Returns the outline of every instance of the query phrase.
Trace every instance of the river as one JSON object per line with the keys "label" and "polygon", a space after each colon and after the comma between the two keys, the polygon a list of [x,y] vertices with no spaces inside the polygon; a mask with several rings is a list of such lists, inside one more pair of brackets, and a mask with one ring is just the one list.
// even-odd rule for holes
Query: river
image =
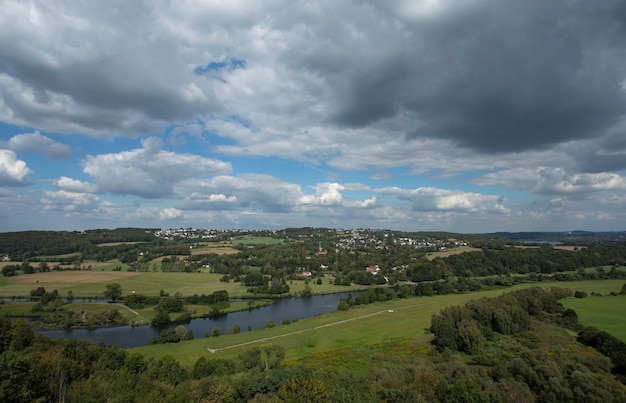
{"label": "river", "polygon": [[[349,293],[337,293],[339,294],[318,295],[307,297],[278,299],[274,304],[250,310],[226,314],[217,318],[203,318],[193,319],[183,326],[192,331],[196,338],[203,337],[207,334],[212,334],[213,328],[218,326],[224,335],[228,328],[236,324],[244,331],[264,328],[269,321],[273,321],[277,326],[286,321],[292,321],[304,318],[308,318],[336,310],[340,298],[346,298]],[[92,329],[94,330],[81,329],[42,331],[40,333],[52,339],[86,339],[96,343],[103,342],[107,345],[117,345],[121,347],[135,347],[149,344],[153,338],[158,338],[162,330],[168,330],[177,326],[179,324],[173,324],[165,328],[157,328],[150,326],[142,326],[136,327],[126,326]]]}

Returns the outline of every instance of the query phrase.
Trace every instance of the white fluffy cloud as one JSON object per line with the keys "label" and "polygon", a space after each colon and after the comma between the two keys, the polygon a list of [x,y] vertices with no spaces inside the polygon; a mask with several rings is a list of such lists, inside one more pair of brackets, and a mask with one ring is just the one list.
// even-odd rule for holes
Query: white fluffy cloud
{"label": "white fluffy cloud", "polygon": [[626,190],[626,178],[616,173],[605,172],[601,173],[568,173],[564,168],[553,168],[541,167],[539,168],[520,168],[500,171],[493,173],[486,174],[474,181],[477,184],[487,186],[504,186],[512,189],[523,190],[542,195],[574,195],[595,192],[608,192],[613,191],[622,192]]}
{"label": "white fluffy cloud", "polygon": [[8,150],[4,150],[0,149],[0,186],[24,186],[30,184],[29,179],[30,175],[34,172],[28,168],[27,164],[23,161],[17,158],[15,152]]}
{"label": "white fluffy cloud", "polygon": [[159,214],[161,219],[168,220],[175,219],[180,217],[184,214],[183,213],[182,211],[175,208],[167,208],[162,210]]}
{"label": "white fluffy cloud", "polygon": [[50,210],[61,210],[68,213],[88,213],[98,207],[99,201],[99,197],[93,194],[73,192],[69,191],[61,190],[56,192],[46,191],[43,198],[40,201],[44,208]]}
{"label": "white fluffy cloud", "polygon": [[43,154],[52,159],[63,159],[71,157],[71,151],[70,147],[64,144],[57,142],[46,136],[41,135],[39,131],[35,131],[32,133],[24,133],[13,136],[6,142],[6,147],[15,151],[24,152],[31,152]]}
{"label": "white fluffy cloud", "polygon": [[179,154],[161,149],[162,144],[160,140],[155,138],[148,138],[142,142],[143,148],[112,154],[104,154],[93,156],[88,156],[84,163],[84,172],[94,178],[97,191],[118,194],[127,194],[150,198],[172,196],[174,187],[180,182],[191,178],[208,176],[229,173],[232,169],[230,163],[206,158],[197,155],[187,154]]}
{"label": "white fluffy cloud", "polygon": [[594,192],[601,191],[626,191],[626,179],[618,174],[608,172],[593,174],[577,174],[569,175],[565,170],[557,168],[558,169],[541,169],[537,171],[540,178],[538,182],[531,190],[533,193],[544,194],[573,194]]}
{"label": "white fluffy cloud", "polygon": [[268,212],[284,212],[291,211],[296,204],[302,193],[299,185],[283,181],[270,175],[256,174],[244,174],[237,176],[220,175],[207,180],[197,179],[191,179],[180,184],[175,191],[179,194],[187,196],[176,206],[181,209],[207,210],[220,209],[244,209]]}
{"label": "white fluffy cloud", "polygon": [[67,191],[79,193],[91,193],[95,191],[95,187],[91,184],[86,182],[73,179],[62,175],[59,179],[53,181],[53,185],[58,188]]}
{"label": "white fluffy cloud", "polygon": [[316,185],[316,191],[315,195],[308,195],[304,196],[300,199],[300,203],[306,205],[310,204],[315,205],[326,205],[330,206],[334,205],[338,205],[342,203],[343,198],[342,191],[346,188],[342,185],[337,183],[321,183]]}
{"label": "white fluffy cloud", "polygon": [[504,201],[502,197],[455,190],[448,190],[429,187],[423,187],[412,190],[408,190],[396,188],[385,188],[376,190],[380,193],[395,196],[399,199],[412,202],[413,211],[447,211],[470,212],[487,209],[492,209],[500,212],[505,210],[502,205]]}

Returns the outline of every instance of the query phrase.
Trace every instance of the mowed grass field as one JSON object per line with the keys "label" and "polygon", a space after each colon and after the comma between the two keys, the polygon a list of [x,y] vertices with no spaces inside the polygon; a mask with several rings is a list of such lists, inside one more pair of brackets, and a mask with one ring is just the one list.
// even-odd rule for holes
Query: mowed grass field
{"label": "mowed grass field", "polygon": [[593,326],[607,332],[626,343],[626,316],[623,315],[626,311],[626,295],[610,296],[612,295],[604,295],[602,296],[589,296],[585,298],[571,298],[561,301],[566,308],[570,308],[576,311],[580,323],[586,326]]}
{"label": "mowed grass field", "polygon": [[212,253],[220,255],[229,254],[234,254],[239,253],[239,250],[234,247],[233,243],[229,242],[201,242],[191,250],[191,255],[197,255],[210,254]]}
{"label": "mowed grass field", "polygon": [[[427,343],[432,337],[428,330],[432,315],[437,313],[446,306],[463,304],[474,299],[497,296],[506,292],[538,285],[547,288],[554,286],[563,287],[567,283],[557,282],[546,282],[538,284],[525,284],[506,289],[501,289],[465,294],[400,299],[363,306],[354,307],[348,311],[336,311],[323,315],[272,328],[215,337],[200,338],[175,344],[164,345],[151,345],[134,348],[128,350],[141,352],[145,357],[159,358],[168,354],[173,356],[185,366],[192,366],[199,357],[203,356],[207,357],[236,358],[243,349],[256,345],[277,344],[286,348],[286,361],[295,361],[312,354],[323,354],[343,349],[391,341],[410,340],[411,343]],[[603,290],[607,293],[620,290],[624,280],[600,280],[570,283],[568,288],[599,292]],[[615,311],[616,318],[621,318],[621,313]],[[606,303],[611,303],[610,298],[606,297]]]}
{"label": "mowed grass field", "polygon": [[279,244],[283,242],[282,240],[270,237],[254,236],[250,236],[247,235],[238,237],[232,239],[233,244],[248,244],[252,245],[256,244],[263,245],[268,245]]}
{"label": "mowed grass field", "polygon": [[[75,297],[95,297],[102,296],[108,283],[119,283],[122,288],[122,296],[134,292],[150,296],[159,295],[161,289],[171,294],[179,292],[186,296],[208,294],[221,290],[226,290],[231,297],[252,297],[253,295],[247,292],[247,288],[240,283],[231,282],[227,283],[219,281],[223,274],[209,273],[134,272],[114,271],[69,271],[53,272],[39,273],[9,277],[0,276],[0,296],[7,298],[15,296],[29,296],[31,291],[39,287],[43,287],[50,292],[56,289],[63,297],[71,290]],[[316,284],[316,280],[310,283],[311,290],[315,293],[320,294],[355,290],[364,288],[360,286],[337,286],[329,284],[331,277],[323,278],[322,284]],[[305,289],[305,284],[303,280],[293,280],[288,282],[292,295]]]}

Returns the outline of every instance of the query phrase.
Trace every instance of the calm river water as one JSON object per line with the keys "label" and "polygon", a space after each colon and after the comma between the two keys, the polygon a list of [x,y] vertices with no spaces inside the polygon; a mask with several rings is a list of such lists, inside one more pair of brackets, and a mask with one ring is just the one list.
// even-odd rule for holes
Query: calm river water
{"label": "calm river water", "polygon": [[[219,327],[225,335],[227,328],[237,324],[242,330],[263,328],[270,320],[279,325],[286,321],[293,321],[298,319],[311,317],[336,310],[340,298],[346,298],[349,293],[337,293],[339,294],[319,295],[310,297],[278,299],[274,304],[248,311],[235,312],[216,318],[208,318],[194,319],[184,325],[188,330],[192,330],[196,338],[203,337],[207,334],[211,334],[214,327]],[[163,328],[155,328],[151,326],[142,326],[136,327],[123,326],[110,328],[100,328],[93,330],[82,329],[43,331],[41,333],[53,339],[86,339],[96,343],[102,341],[107,345],[117,345],[121,347],[134,347],[149,344],[152,338],[158,338]],[[164,329],[174,328],[178,324],[174,324]]]}

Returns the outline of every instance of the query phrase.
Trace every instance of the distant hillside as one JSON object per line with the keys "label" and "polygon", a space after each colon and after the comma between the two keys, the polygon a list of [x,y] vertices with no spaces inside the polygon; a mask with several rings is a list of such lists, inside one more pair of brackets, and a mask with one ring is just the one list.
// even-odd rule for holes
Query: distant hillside
{"label": "distant hillside", "polygon": [[0,253],[9,255],[12,259],[25,260],[35,256],[48,255],[57,255],[78,252],[91,245],[113,242],[147,242],[155,239],[154,229],[128,228],[119,228],[114,230],[104,229],[89,230],[84,232],[76,231],[27,231],[0,233]]}
{"label": "distant hillside", "polygon": [[626,231],[610,232],[571,231],[563,232],[498,232],[491,234],[495,236],[509,239],[514,241],[527,242],[531,241],[560,242],[571,244],[591,244],[603,242],[626,242]]}

